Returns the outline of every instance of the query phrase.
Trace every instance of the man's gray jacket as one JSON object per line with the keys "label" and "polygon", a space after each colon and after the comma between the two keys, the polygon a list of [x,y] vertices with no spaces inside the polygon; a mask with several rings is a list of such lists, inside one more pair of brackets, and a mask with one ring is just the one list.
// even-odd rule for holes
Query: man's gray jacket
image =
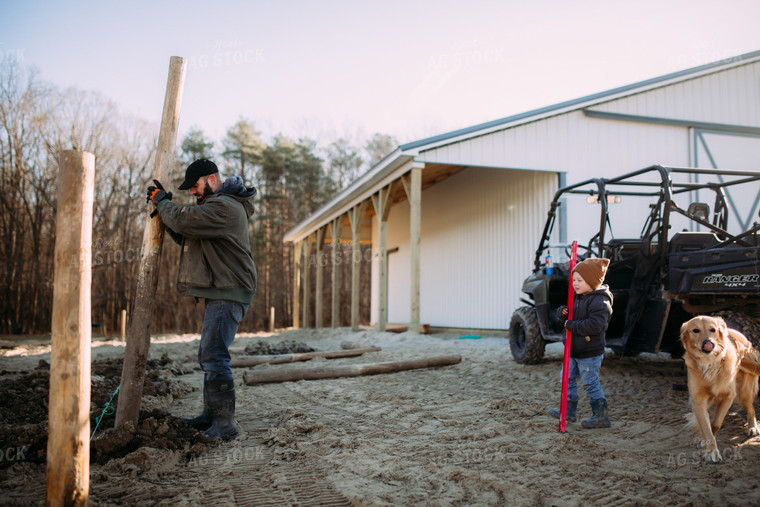
{"label": "man's gray jacket", "polygon": [[182,247],[177,280],[177,288],[182,295],[200,298],[230,300],[250,305],[257,286],[257,274],[251,251],[248,230],[248,219],[254,212],[253,200],[257,192],[255,188],[245,188],[241,177],[233,177],[226,180],[216,192],[201,199],[197,206],[179,206],[165,198],[157,204],[158,212],[170,235]]}

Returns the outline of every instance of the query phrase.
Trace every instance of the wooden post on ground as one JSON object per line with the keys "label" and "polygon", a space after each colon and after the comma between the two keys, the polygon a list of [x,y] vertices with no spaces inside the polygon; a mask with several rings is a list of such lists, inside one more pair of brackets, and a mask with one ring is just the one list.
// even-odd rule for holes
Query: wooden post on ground
{"label": "wooden post on ground", "polygon": [[275,330],[275,307],[271,305],[270,309],[269,330],[272,334]]}
{"label": "wooden post on ground", "polygon": [[47,449],[47,505],[87,505],[89,492],[89,437],[91,337],[91,284],[92,232],[95,158],[92,153],[77,151],[65,151],[61,153],[55,249],[51,343],[49,402],[48,407],[49,419]]}
{"label": "wooden post on ground", "polygon": [[249,370],[244,373],[244,382],[248,385],[267,383],[307,380],[329,379],[391,373],[416,369],[453,365],[461,362],[461,355],[446,355],[419,359],[391,362],[305,368],[268,369],[263,371]]}
{"label": "wooden post on ground", "polygon": [[[150,344],[150,331],[154,310],[164,230],[159,214],[152,218],[146,212],[146,224],[144,233],[134,306],[125,350],[120,389],[115,419],[115,428],[130,420],[136,426],[138,422],[143,385]],[[165,184],[169,181],[175,158],[176,144],[186,65],[186,59],[179,57],[171,57],[154,170],[153,177]]]}

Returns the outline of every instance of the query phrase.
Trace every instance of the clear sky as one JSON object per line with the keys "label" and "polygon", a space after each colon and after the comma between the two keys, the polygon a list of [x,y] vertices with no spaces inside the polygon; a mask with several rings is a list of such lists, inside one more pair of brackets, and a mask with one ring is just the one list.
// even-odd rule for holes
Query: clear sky
{"label": "clear sky", "polygon": [[0,0],[0,57],[13,55],[39,70],[41,78],[56,85],[97,91],[114,102],[122,113],[133,114],[158,123],[161,114],[170,56],[184,56],[188,61],[180,128],[182,135],[195,126],[217,141],[240,117],[251,120],[267,137],[279,132],[295,137],[308,136],[323,141],[360,131],[367,137],[375,132],[391,133],[404,143],[760,49],[760,0],[627,0],[447,1],[352,0],[180,1],[171,0],[89,1]]}

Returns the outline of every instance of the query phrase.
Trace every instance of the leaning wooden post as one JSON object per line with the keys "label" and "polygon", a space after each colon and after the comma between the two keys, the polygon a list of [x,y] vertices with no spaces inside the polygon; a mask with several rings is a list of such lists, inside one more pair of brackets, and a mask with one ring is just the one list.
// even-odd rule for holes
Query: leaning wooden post
{"label": "leaning wooden post", "polygon": [[92,235],[95,157],[91,152],[65,151],[61,154],[55,248],[51,343],[49,402],[48,407],[49,419],[47,449],[47,505],[87,505],[89,490],[89,437],[91,337],[91,281]]}
{"label": "leaning wooden post", "polygon": [[[116,428],[129,420],[136,426],[138,422],[143,385],[150,344],[150,331],[154,310],[155,296],[157,289],[160,260],[163,242],[164,227],[158,215],[153,219],[147,213],[144,233],[134,306],[128,333],[115,420]],[[174,162],[178,127],[186,65],[186,59],[178,57],[171,58],[153,177],[165,184],[169,181]]]}

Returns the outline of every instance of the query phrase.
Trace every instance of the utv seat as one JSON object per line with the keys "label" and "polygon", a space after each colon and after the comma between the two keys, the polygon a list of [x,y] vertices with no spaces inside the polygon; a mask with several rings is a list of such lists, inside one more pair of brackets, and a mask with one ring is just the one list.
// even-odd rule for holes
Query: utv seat
{"label": "utv seat", "polygon": [[720,243],[718,237],[712,232],[679,232],[674,235],[669,245],[670,253],[681,253],[697,251],[712,248]]}

